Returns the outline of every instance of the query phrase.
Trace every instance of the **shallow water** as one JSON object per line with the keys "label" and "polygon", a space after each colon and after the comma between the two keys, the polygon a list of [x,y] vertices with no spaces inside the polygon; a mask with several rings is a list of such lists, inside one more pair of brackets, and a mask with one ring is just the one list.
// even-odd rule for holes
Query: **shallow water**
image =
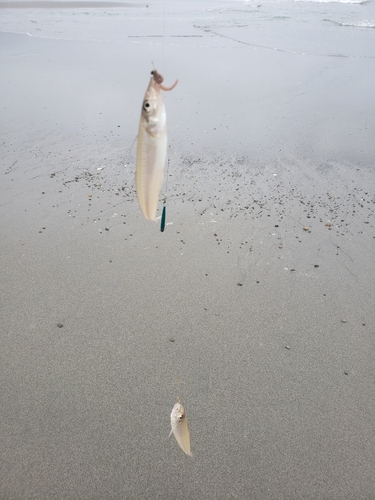
{"label": "shallow water", "polygon": [[[204,2],[149,2],[145,4],[125,4],[121,7],[114,7],[112,1],[104,8],[105,2],[43,2],[55,7],[47,9],[40,7],[41,2],[23,2],[24,9],[9,9],[6,2],[1,3],[0,31],[27,34],[34,37],[71,40],[113,42],[124,42],[130,39],[134,43],[143,43],[161,45],[187,45],[221,47],[234,47],[238,44],[246,44],[257,47],[311,55],[325,55],[345,57],[375,57],[375,4],[373,0],[362,2],[358,0],[322,1],[266,1],[259,4],[246,1],[208,1]],[[88,6],[77,8],[68,8],[79,4]]]}

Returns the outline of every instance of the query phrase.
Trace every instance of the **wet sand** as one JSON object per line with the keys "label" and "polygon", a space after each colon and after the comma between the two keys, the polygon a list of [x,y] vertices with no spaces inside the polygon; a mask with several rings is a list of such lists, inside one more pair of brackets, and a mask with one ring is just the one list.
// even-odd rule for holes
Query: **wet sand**
{"label": "wet sand", "polygon": [[83,8],[89,9],[96,8],[118,8],[139,6],[140,4],[120,2],[108,2],[72,1],[35,1],[30,0],[26,1],[16,1],[8,2],[10,1],[0,2],[0,9],[36,9],[57,9],[68,8],[66,9]]}
{"label": "wet sand", "polygon": [[[167,47],[163,73],[167,85],[179,77],[179,86],[165,95],[170,137],[167,195],[167,225],[164,233],[141,216],[134,190],[134,159],[130,152],[137,130],[141,103],[151,69],[149,46],[39,39],[13,34],[1,34],[2,141],[1,294],[1,498],[353,498],[372,498],[375,491],[373,467],[375,457],[374,404],[375,193],[373,100],[369,102],[374,70],[371,60],[310,57],[230,45],[216,49],[199,46],[195,39]],[[169,433],[169,414],[178,397],[187,409],[194,458],[185,456]]]}

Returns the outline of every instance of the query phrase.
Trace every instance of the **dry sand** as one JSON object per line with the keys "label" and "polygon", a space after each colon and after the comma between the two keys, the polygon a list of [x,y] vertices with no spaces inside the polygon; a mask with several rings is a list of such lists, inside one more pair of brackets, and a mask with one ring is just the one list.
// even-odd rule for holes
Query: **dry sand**
{"label": "dry sand", "polygon": [[[178,76],[180,84],[165,96],[169,122],[170,156],[166,231],[162,234],[156,224],[143,220],[134,192],[134,161],[130,151],[137,129],[142,97],[147,85],[153,46],[38,39],[16,34],[1,34],[1,259],[1,499],[172,498],[375,498],[375,430],[374,425],[375,237],[374,102],[373,98],[374,59],[314,57],[251,48],[225,41],[216,48],[192,38],[167,46],[164,73],[167,86]],[[193,458],[185,456],[170,434],[169,414],[178,396],[186,408],[191,430]]]}

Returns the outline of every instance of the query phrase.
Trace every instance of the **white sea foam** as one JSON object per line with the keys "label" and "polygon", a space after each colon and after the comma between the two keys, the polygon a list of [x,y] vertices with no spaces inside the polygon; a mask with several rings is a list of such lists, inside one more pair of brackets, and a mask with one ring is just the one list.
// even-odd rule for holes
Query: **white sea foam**
{"label": "white sea foam", "polygon": [[370,21],[364,20],[366,21],[359,21],[351,23],[347,23],[343,22],[339,23],[340,26],[348,26],[366,28],[375,28],[375,21]]}
{"label": "white sea foam", "polygon": [[350,4],[362,4],[367,3],[368,0],[293,0],[294,2],[309,3],[331,3]]}
{"label": "white sea foam", "polygon": [[347,22],[342,22],[336,21],[329,19],[325,19],[323,20],[334,24],[338,26],[350,27],[369,28],[375,28],[375,21],[373,20],[362,20]]}

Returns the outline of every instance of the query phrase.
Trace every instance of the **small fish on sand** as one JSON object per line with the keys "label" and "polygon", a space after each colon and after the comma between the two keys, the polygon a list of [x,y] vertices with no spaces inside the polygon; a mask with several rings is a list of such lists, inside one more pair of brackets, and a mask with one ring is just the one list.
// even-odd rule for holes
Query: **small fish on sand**
{"label": "small fish on sand", "polygon": [[178,443],[181,448],[187,455],[192,456],[191,450],[190,433],[187,419],[185,411],[182,405],[178,401],[174,406],[171,413],[171,431],[169,436],[173,433]]}

